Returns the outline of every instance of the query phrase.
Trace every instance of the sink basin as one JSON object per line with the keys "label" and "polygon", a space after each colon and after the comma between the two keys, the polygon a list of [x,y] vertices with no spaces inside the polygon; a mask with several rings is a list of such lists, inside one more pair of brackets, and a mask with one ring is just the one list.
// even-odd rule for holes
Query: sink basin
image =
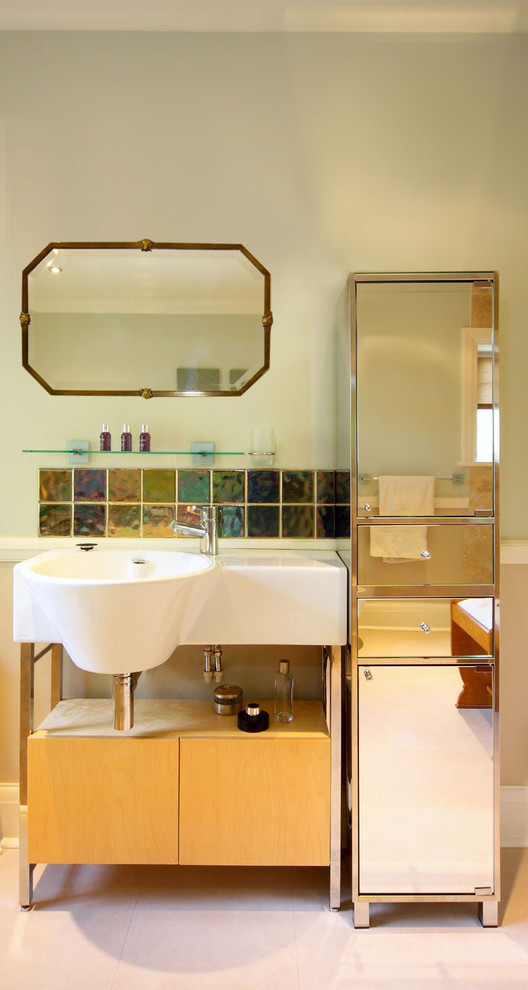
{"label": "sink basin", "polygon": [[[181,642],[181,625],[194,582],[202,583],[205,575],[215,568],[214,559],[186,551],[151,551],[140,546],[139,550],[104,549],[98,548],[88,551],[73,549],[46,552],[16,565],[14,569],[14,639],[20,641],[61,641],[74,663],[86,671],[109,674],[139,672],[163,663]],[[203,586],[198,598],[204,598]]]}

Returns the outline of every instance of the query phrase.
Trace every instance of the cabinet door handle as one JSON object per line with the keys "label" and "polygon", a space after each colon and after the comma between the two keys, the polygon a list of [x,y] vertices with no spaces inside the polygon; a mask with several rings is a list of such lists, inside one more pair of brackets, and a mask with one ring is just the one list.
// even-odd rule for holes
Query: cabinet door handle
{"label": "cabinet door handle", "polygon": [[371,504],[367,503],[363,503],[361,507],[365,510],[367,511],[371,511],[372,507]]}
{"label": "cabinet door handle", "polygon": [[427,634],[431,632],[430,628],[426,622],[421,622],[420,624],[420,628]]}
{"label": "cabinet door handle", "polygon": [[371,670],[368,668],[364,668],[363,672],[366,680],[371,680],[373,676]]}
{"label": "cabinet door handle", "polygon": [[431,554],[426,550],[424,550],[420,552],[420,556],[425,559],[431,559]]}

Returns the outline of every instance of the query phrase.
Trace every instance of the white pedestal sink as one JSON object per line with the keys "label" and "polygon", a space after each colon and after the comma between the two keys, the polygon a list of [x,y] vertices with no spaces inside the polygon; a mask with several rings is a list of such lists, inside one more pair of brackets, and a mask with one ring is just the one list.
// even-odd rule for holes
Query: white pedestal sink
{"label": "white pedestal sink", "polygon": [[139,672],[163,663],[180,643],[182,622],[194,582],[202,583],[207,572],[214,568],[214,559],[191,552],[145,550],[142,546],[137,550],[107,549],[49,551],[16,565],[14,569],[14,641],[57,641],[63,644],[74,663],[82,669],[95,673]]}

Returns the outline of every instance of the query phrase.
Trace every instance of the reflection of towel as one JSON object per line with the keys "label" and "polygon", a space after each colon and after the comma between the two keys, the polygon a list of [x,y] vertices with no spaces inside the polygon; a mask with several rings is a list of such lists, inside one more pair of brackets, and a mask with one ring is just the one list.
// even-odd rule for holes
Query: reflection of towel
{"label": "reflection of towel", "polygon": [[[434,514],[434,478],[429,476],[379,476],[379,516],[430,516]],[[370,550],[371,556],[382,557],[388,562],[421,559],[422,552],[427,550],[427,526],[372,526]]]}

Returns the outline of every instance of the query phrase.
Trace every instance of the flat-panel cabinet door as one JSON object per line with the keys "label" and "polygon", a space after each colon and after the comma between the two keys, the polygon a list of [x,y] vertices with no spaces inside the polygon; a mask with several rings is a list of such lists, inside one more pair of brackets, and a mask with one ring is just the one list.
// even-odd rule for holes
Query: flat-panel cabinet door
{"label": "flat-panel cabinet door", "polygon": [[180,865],[328,865],[330,860],[330,738],[271,738],[264,733],[244,738],[189,738],[180,740]]}
{"label": "flat-panel cabinet door", "polygon": [[359,894],[473,894],[476,888],[494,889],[493,823],[494,799],[493,708],[463,709],[455,707],[462,683],[458,665],[388,666],[358,666],[359,789]]}
{"label": "flat-panel cabinet door", "polygon": [[30,862],[45,863],[178,864],[178,806],[179,740],[172,738],[119,738],[58,736],[37,732],[28,739],[28,853]]}

